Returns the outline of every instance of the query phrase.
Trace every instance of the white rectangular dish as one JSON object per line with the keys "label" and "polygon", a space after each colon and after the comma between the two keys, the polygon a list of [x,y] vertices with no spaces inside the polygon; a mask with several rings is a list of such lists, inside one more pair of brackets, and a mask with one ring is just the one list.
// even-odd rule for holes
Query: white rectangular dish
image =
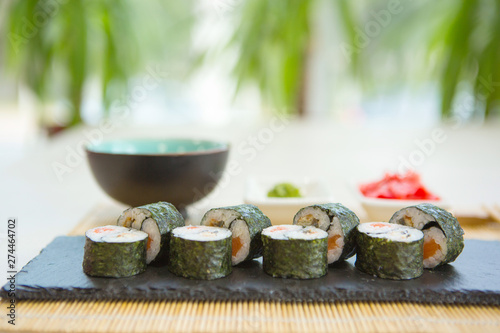
{"label": "white rectangular dish", "polygon": [[[247,181],[244,202],[258,206],[271,220],[272,224],[289,224],[293,223],[293,218],[299,209],[311,205],[333,202],[333,197],[329,188],[325,181],[318,179],[305,178],[295,179],[268,176],[270,177],[250,177]],[[290,183],[299,188],[302,197],[285,198],[267,197],[268,192],[276,185],[284,182]]]}

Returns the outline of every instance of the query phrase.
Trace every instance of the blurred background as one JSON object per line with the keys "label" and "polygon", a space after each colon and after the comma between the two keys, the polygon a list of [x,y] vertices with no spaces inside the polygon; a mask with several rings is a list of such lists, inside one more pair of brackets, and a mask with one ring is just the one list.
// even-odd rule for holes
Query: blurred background
{"label": "blurred background", "polygon": [[[126,103],[131,112],[126,122],[137,124],[223,124],[239,119],[251,120],[270,113],[282,113],[305,118],[330,118],[338,122],[385,125],[429,125],[459,117],[467,122],[485,123],[497,119],[500,107],[500,67],[495,65],[500,57],[500,0],[462,0],[422,1],[388,0],[366,1],[289,0],[276,2],[263,0],[188,0],[184,1],[154,0],[143,2],[133,0],[97,1],[35,0],[18,1],[6,0],[0,6],[0,118],[7,131],[2,131],[2,141],[30,142],[80,124],[95,125],[103,118],[113,119],[113,111]],[[153,75],[149,86],[143,82]]]}
{"label": "blurred background", "polygon": [[[231,178],[235,204],[240,202],[244,178],[250,173],[297,174],[326,176],[334,183],[352,176],[379,177],[386,170],[395,170],[420,147],[416,140],[428,140],[435,129],[445,130],[447,141],[427,154],[425,162],[417,163],[427,182],[438,184],[457,202],[482,201],[500,198],[498,168],[499,157],[500,75],[500,0],[350,0],[247,0],[70,0],[2,0],[0,4],[0,160],[3,215],[18,214],[27,221],[40,214],[42,221],[64,226],[64,218],[75,222],[105,197],[94,182],[78,151],[83,143],[108,137],[141,136],[192,136],[230,141],[236,147],[247,142],[275,117],[286,117],[286,131],[260,152],[256,160],[248,163],[233,150],[231,155],[242,163],[244,176]],[[343,151],[336,163],[322,165],[318,156],[334,156]],[[62,234],[72,228],[70,223],[57,232]],[[469,191],[457,191],[457,180]],[[297,155],[309,158],[318,163],[297,159]]]}

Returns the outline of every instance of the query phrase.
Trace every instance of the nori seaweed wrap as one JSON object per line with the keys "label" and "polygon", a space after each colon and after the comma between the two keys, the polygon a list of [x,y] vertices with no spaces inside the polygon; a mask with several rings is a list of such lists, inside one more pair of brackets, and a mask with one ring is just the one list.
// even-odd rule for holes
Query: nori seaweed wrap
{"label": "nori seaweed wrap", "polygon": [[339,203],[329,203],[327,204],[319,204],[306,207],[299,210],[293,219],[293,223],[297,225],[308,226],[313,226],[322,229],[328,233],[328,262],[329,264],[350,258],[355,254],[356,250],[355,233],[355,229],[359,224],[359,219],[356,214],[346,207]]}
{"label": "nori seaweed wrap", "polygon": [[360,270],[368,274],[387,279],[402,280],[417,278],[423,274],[423,233],[415,228],[382,222],[370,222],[361,224],[357,227],[356,238],[358,248],[355,265]]}
{"label": "nori seaweed wrap", "polygon": [[117,221],[117,225],[127,227],[131,227],[145,232],[150,236],[147,245],[147,263],[167,264],[168,260],[168,253],[170,236],[171,232],[174,228],[184,226],[185,224],[183,217],[172,204],[165,202],[158,202],[134,208],[130,208],[124,211]]}
{"label": "nori seaweed wrap", "polygon": [[187,226],[176,228],[172,233],[170,241],[170,259],[169,270],[176,275],[192,279],[197,279],[210,280],[224,277],[228,275],[232,272],[231,257],[231,233],[228,229],[215,227],[201,226]]}
{"label": "nori seaweed wrap", "polygon": [[236,265],[244,261],[253,259],[262,256],[262,244],[261,233],[263,229],[271,226],[271,221],[258,207],[248,204],[242,204],[242,205],[209,209],[202,218],[201,225],[229,228],[232,232],[232,264]]}
{"label": "nori seaweed wrap", "polygon": [[263,256],[263,271],[272,277],[302,279],[309,279],[318,278],[326,274],[328,269],[327,256],[327,238],[328,234],[323,230],[313,227],[303,227],[295,225],[280,225],[267,228],[262,232],[262,238],[264,247]]}
{"label": "nori seaweed wrap", "polygon": [[84,271],[87,275],[101,277],[129,277],[144,272],[146,268],[146,244],[149,236],[144,232],[129,228],[112,225],[90,229],[86,233],[86,239],[84,249],[84,256],[82,266]]}
{"label": "nori seaweed wrap", "polygon": [[428,203],[416,205],[404,208],[395,213],[391,218],[389,222],[405,225],[416,228],[423,231],[424,235],[424,268],[434,268],[453,261],[457,258],[464,248],[464,232],[456,218],[450,213],[443,209]]}

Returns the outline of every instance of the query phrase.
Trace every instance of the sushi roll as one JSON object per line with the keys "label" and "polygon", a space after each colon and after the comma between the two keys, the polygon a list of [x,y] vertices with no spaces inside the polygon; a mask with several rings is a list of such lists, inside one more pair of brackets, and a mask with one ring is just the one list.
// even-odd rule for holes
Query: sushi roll
{"label": "sushi roll", "polygon": [[445,210],[431,204],[426,203],[405,208],[398,211],[391,217],[390,222],[405,225],[416,228],[423,231],[424,235],[424,268],[431,269],[453,261],[457,258],[464,248],[464,232],[456,218],[450,213]]}
{"label": "sushi roll", "polygon": [[417,278],[423,274],[423,233],[419,230],[405,226],[383,222],[370,222],[360,224],[357,228],[356,239],[358,248],[355,265],[358,269],[365,273],[386,279],[403,280]]}
{"label": "sushi roll", "polygon": [[355,229],[359,224],[359,218],[349,209],[339,203],[330,203],[328,204],[314,205],[302,208],[298,211],[293,220],[293,224],[305,226],[313,226],[322,229],[328,233],[328,262],[329,264],[350,258],[355,254],[356,246],[354,234],[355,234]]}
{"label": "sushi roll", "polygon": [[183,217],[172,204],[165,202],[158,202],[134,208],[130,208],[124,211],[118,219],[117,225],[137,229],[146,232],[149,236],[147,244],[147,264],[154,263],[164,264],[168,262],[168,253],[170,234],[174,228],[184,226],[185,224]]}
{"label": "sushi roll", "polygon": [[261,233],[263,229],[271,226],[271,221],[259,208],[253,205],[245,204],[241,205],[211,209],[202,217],[201,225],[210,226],[222,227],[230,229],[232,233],[232,265],[236,265],[244,261],[262,256],[262,246]]}
{"label": "sushi roll", "polygon": [[231,257],[231,231],[225,228],[202,226],[185,226],[173,230],[170,242],[170,259],[169,270],[176,275],[192,279],[197,279],[210,280],[224,277],[228,275],[232,272]]}
{"label": "sushi roll", "polygon": [[296,225],[278,225],[266,228],[262,232],[263,248],[263,268],[264,272],[273,277],[303,279],[309,279],[318,278],[326,274],[328,266],[327,257],[328,233],[322,230],[314,227],[304,227]]}
{"label": "sushi roll", "polygon": [[146,271],[146,247],[148,236],[146,233],[138,230],[112,225],[111,225],[91,229],[86,232],[86,239],[84,249],[84,256],[82,265],[84,273],[91,276],[104,277],[129,277]]}

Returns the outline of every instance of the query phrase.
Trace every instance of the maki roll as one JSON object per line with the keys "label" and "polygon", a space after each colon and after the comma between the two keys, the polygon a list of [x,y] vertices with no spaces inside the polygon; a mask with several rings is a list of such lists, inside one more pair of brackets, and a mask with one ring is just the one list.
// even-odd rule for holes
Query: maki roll
{"label": "maki roll", "polygon": [[228,275],[232,272],[231,257],[231,231],[227,229],[223,228],[203,226],[187,226],[174,229],[170,241],[170,259],[169,270],[176,275],[192,279],[197,279],[210,280],[224,277]]}
{"label": "maki roll", "polygon": [[165,202],[158,202],[134,208],[130,208],[124,211],[118,219],[117,225],[137,229],[146,232],[149,236],[147,244],[147,264],[153,263],[165,263],[168,259],[168,253],[170,233],[174,228],[184,226],[185,224],[183,217],[172,204]]}
{"label": "maki roll", "polygon": [[328,264],[347,259],[355,254],[356,246],[354,234],[355,229],[359,224],[359,218],[349,209],[339,203],[330,203],[328,204],[313,205],[300,209],[294,217],[293,224],[305,226],[313,226],[322,229],[328,233]]}
{"label": "maki roll", "polygon": [[86,239],[84,249],[84,256],[82,266],[85,273],[90,276],[107,277],[129,277],[146,271],[146,247],[148,236],[146,233],[138,230],[112,225],[111,225],[91,229],[86,232]]}
{"label": "maki roll", "polygon": [[211,209],[202,217],[201,225],[210,226],[222,227],[230,229],[232,233],[232,265],[236,265],[244,261],[262,256],[262,246],[261,233],[263,229],[271,226],[271,221],[259,208],[253,205],[245,204],[241,205]]}
{"label": "maki roll", "polygon": [[445,210],[431,204],[426,203],[401,209],[392,216],[390,220],[391,223],[396,223],[413,227],[423,231],[424,235],[424,268],[431,269],[453,261],[457,258],[462,251],[464,246],[464,232],[456,218],[450,213]]}
{"label": "maki roll", "polygon": [[328,234],[324,231],[314,227],[304,227],[296,225],[278,225],[267,228],[262,231],[263,248],[263,270],[269,275],[273,277],[303,279],[309,279],[318,278],[326,274],[328,266],[327,259]]}
{"label": "maki roll", "polygon": [[370,222],[360,224],[357,228],[356,239],[358,248],[355,265],[361,271],[381,278],[399,280],[411,279],[419,277],[423,274],[423,233],[416,229],[405,226],[383,222]]}

